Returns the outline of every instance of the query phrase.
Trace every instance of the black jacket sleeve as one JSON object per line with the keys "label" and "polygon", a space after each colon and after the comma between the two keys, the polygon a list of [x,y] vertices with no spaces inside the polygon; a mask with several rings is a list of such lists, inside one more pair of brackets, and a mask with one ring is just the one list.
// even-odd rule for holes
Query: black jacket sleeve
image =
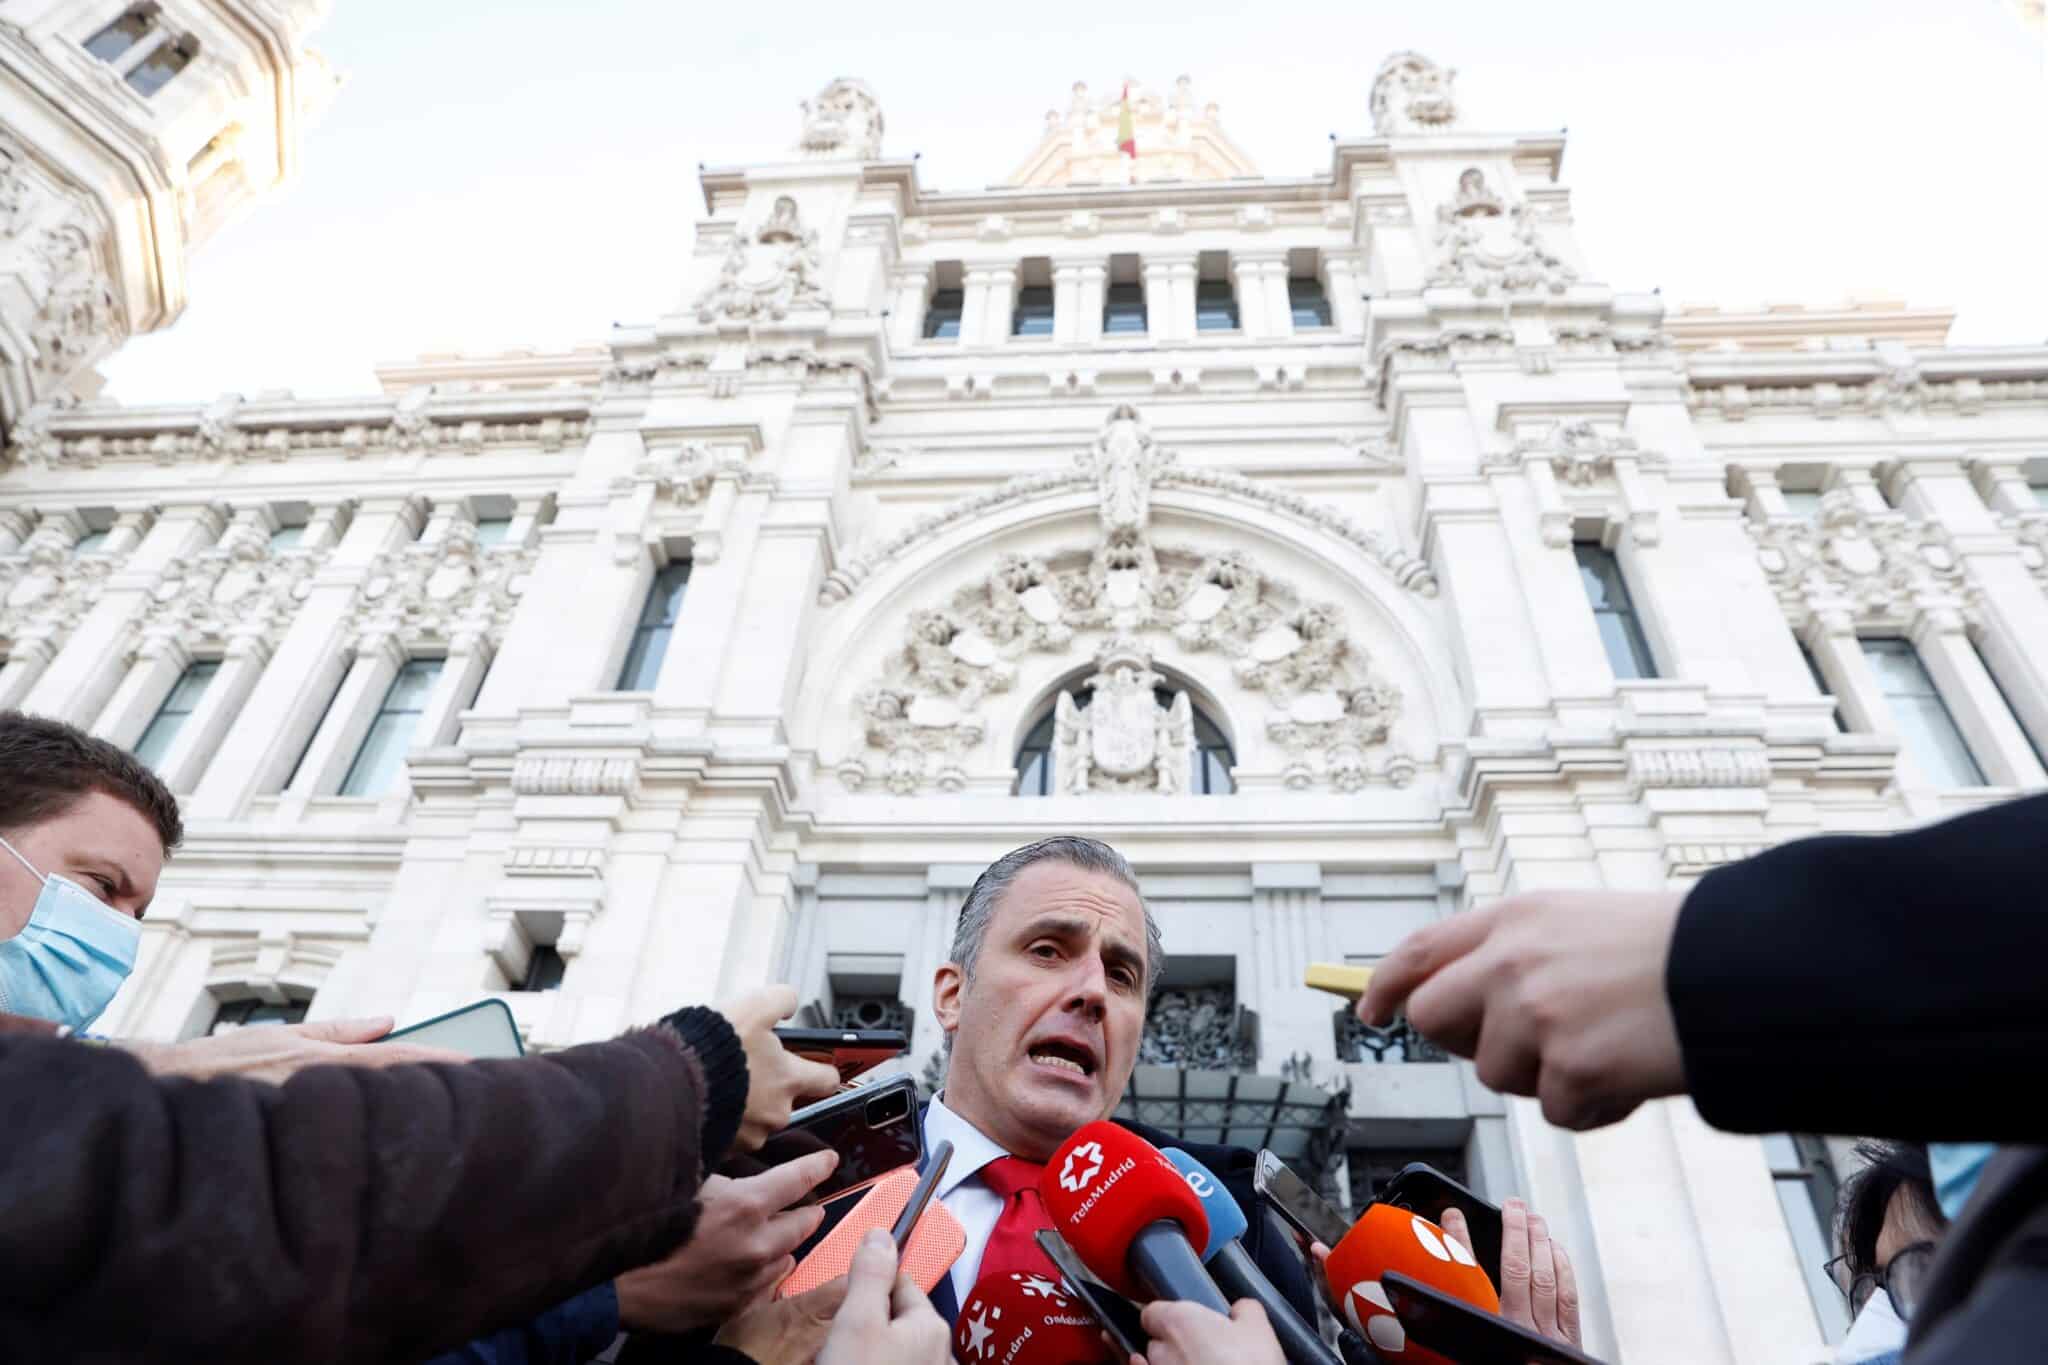
{"label": "black jacket sleeve", "polygon": [[1797,841],[1710,873],[1687,895],[1665,969],[1690,1092],[1708,1122],[1732,1131],[1799,1130],[1911,1138],[2039,1141],[2047,1130],[2037,1110],[2013,1100],[2015,1078],[2048,1074],[2048,796],[2037,795],[1910,832],[1878,837],[1823,837]]}
{"label": "black jacket sleeve", "polygon": [[0,1351],[4,1360],[318,1362],[418,1360],[541,1310],[667,1252],[691,1232],[702,1170],[703,1068],[674,1033],[659,1028],[549,1056],[461,1065],[307,1068],[281,1087],[235,1080],[154,1080],[126,1053],[72,1042],[0,1036],[0,1089],[8,1111],[0,1164]]}

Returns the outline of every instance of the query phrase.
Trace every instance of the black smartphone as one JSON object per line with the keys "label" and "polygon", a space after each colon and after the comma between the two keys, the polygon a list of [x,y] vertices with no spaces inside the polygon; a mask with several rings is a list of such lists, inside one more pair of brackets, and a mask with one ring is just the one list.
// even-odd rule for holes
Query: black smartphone
{"label": "black smartphone", "polygon": [[1254,1175],[1254,1190],[1305,1241],[1319,1241],[1333,1250],[1350,1229],[1350,1221],[1318,1195],[1271,1151],[1262,1149],[1258,1154]]}
{"label": "black smartphone", "polygon": [[908,1037],[902,1030],[851,1030],[820,1028],[778,1027],[772,1031],[785,1049],[801,1057],[833,1066],[845,1083],[883,1063],[908,1051]]}
{"label": "black smartphone", "polygon": [[1498,1288],[1500,1280],[1503,1237],[1503,1218],[1501,1210],[1458,1182],[1425,1163],[1416,1162],[1403,1167],[1377,1194],[1376,1201],[1407,1210],[1442,1226],[1445,1211],[1454,1207],[1463,1213],[1472,1238],[1471,1251]]}
{"label": "black smartphone", "polygon": [[1139,1307],[1091,1278],[1077,1256],[1056,1230],[1044,1229],[1035,1232],[1035,1238],[1071,1290],[1121,1351],[1119,1359],[1127,1362],[1133,1355],[1142,1356],[1149,1345],[1149,1337],[1142,1328]]}
{"label": "black smartphone", "polygon": [[915,1082],[908,1076],[898,1076],[827,1098],[795,1112],[787,1128],[769,1138],[756,1156],[765,1165],[774,1166],[826,1148],[838,1152],[841,1159],[836,1169],[801,1202],[815,1203],[868,1187],[887,1173],[923,1161],[924,1149]]}
{"label": "black smartphone", "polygon": [[941,1140],[932,1149],[924,1169],[905,1206],[892,1229],[891,1235],[900,1256],[919,1220],[922,1216],[950,1162],[954,1148],[949,1140]]}
{"label": "black smartphone", "polygon": [[1387,1272],[1379,1281],[1410,1342],[1465,1365],[1600,1365],[1595,1359],[1564,1343],[1558,1342],[1396,1272]]}

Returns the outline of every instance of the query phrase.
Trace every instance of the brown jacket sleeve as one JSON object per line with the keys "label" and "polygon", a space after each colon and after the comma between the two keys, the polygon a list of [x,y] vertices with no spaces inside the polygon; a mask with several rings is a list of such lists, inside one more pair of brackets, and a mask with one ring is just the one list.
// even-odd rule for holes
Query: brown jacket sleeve
{"label": "brown jacket sleeve", "polygon": [[703,1068],[671,1031],[658,1028],[548,1056],[464,1065],[306,1069],[281,1087],[234,1080],[154,1081],[125,1053],[55,1040],[0,1034],[0,1359],[252,1362],[386,1361],[425,1358],[659,1257],[690,1234],[702,1172]]}

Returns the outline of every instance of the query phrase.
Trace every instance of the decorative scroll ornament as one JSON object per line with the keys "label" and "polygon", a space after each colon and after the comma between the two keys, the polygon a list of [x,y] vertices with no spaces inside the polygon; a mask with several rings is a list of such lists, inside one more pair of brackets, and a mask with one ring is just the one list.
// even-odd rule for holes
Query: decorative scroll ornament
{"label": "decorative scroll ornament", "polygon": [[496,642],[502,638],[534,566],[538,551],[533,547],[480,547],[473,524],[455,519],[438,542],[405,546],[377,557],[368,568],[350,624],[352,636],[389,635],[411,647],[427,643],[444,644],[469,635]]}
{"label": "decorative scroll ornament", "polygon": [[1525,204],[1516,204],[1505,215],[1479,198],[1466,203],[1462,200],[1439,206],[1436,236],[1437,254],[1425,284],[1434,287],[1465,287],[1481,297],[1497,290],[1509,294],[1542,291],[1560,294],[1578,278],[1574,269],[1543,246],[1536,221]]}
{"label": "decorative scroll ornament", "polygon": [[802,103],[804,118],[799,149],[806,158],[870,160],[880,159],[884,123],[881,106],[870,88],[860,80],[841,77],[827,85],[817,96]]}
{"label": "decorative scroll ornament", "polygon": [[1376,133],[1381,137],[1446,132],[1457,126],[1458,114],[1452,91],[1456,70],[1442,67],[1417,53],[1404,50],[1385,59],[1371,86],[1370,105]]}
{"label": "decorative scroll ornament", "polygon": [[46,524],[38,528],[17,551],[0,557],[0,654],[26,636],[41,635],[57,646],[98,598],[114,563],[109,555],[74,555],[69,534],[58,526]]}
{"label": "decorative scroll ornament", "polygon": [[830,307],[823,288],[816,232],[802,225],[796,201],[788,195],[778,197],[769,216],[752,230],[734,233],[720,267],[719,275],[698,299],[696,310],[700,322],[779,320],[795,309]]}
{"label": "decorative scroll ornament", "polygon": [[274,549],[267,534],[256,526],[238,522],[229,527],[214,546],[173,563],[155,586],[144,620],[145,629],[189,640],[223,641],[236,636],[256,636],[274,647],[300,604],[310,592],[313,576],[326,557],[322,552],[300,548]]}
{"label": "decorative scroll ornament", "polygon": [[1119,635],[1106,642],[1096,655],[1096,672],[1080,685],[1093,694],[1085,707],[1072,692],[1061,691],[1056,702],[1052,762],[1056,790],[1070,795],[1096,791],[1150,791],[1173,795],[1188,790],[1193,739],[1193,708],[1186,691],[1175,692],[1170,703],[1162,705],[1156,696],[1167,680],[1153,669],[1149,651],[1129,636]]}
{"label": "decorative scroll ornament", "polygon": [[1055,726],[1066,766],[1054,765],[1061,790],[1187,790],[1185,726],[1165,745],[1157,727],[1178,725],[1178,714],[1153,702],[1157,680],[1143,636],[1164,633],[1188,650],[1225,657],[1239,685],[1265,695],[1274,710],[1268,731],[1293,757],[1289,782],[1307,786],[1319,771],[1348,791],[1368,780],[1405,781],[1413,764],[1367,762],[1366,750],[1385,743],[1402,704],[1398,691],[1371,678],[1370,663],[1333,608],[1305,601],[1235,551],[1207,554],[1153,542],[1150,520],[1152,490],[1180,473],[1172,452],[1159,448],[1135,410],[1126,405],[1112,413],[1094,446],[1078,455],[1076,474],[1048,477],[1093,485],[1100,496],[1094,542],[1042,556],[1003,555],[987,575],[940,604],[916,610],[880,681],[859,696],[856,712],[869,746],[885,756],[877,768],[855,754],[838,771],[852,787],[879,779],[899,794],[920,790],[933,762],[943,790],[964,786],[963,756],[984,734],[977,712],[986,696],[1014,685],[1018,659],[1029,653],[1065,653],[1085,631],[1112,636],[1097,661],[1095,702],[1084,713],[1069,700],[1060,703]]}
{"label": "decorative scroll ornament", "polygon": [[1761,564],[1790,620],[1797,626],[1821,611],[1844,610],[1863,623],[1905,620],[1930,599],[1948,606],[1965,593],[1967,573],[1945,527],[1935,522],[1915,520],[1896,512],[1875,513],[1862,509],[1849,489],[1839,488],[1827,492],[1813,521],[1750,524]]}
{"label": "decorative scroll ornament", "polygon": [[2038,580],[2048,586],[2048,513],[2025,513],[2000,519],[2000,526],[2013,535],[2019,546],[2021,561]]}

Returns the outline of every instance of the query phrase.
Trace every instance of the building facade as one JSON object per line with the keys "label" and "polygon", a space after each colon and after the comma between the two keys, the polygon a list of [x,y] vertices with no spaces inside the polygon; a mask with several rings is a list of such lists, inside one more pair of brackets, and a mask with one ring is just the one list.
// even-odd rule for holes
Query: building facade
{"label": "building facade", "polygon": [[1681,1101],[1575,1136],[1409,1035],[1362,1031],[1300,980],[1311,961],[1373,962],[1412,928],[1513,890],[1683,886],[1717,864],[1808,833],[1883,830],[2002,800],[2048,779],[2048,348],[1950,348],[1944,315],[1863,304],[1816,314],[1681,312],[1610,286],[1577,246],[1559,136],[1467,128],[1449,70],[1404,52],[1383,63],[1322,176],[1263,178],[1188,87],[1131,91],[1138,155],[1118,152],[1119,103],[1079,88],[1005,188],[935,193],[887,149],[874,92],[841,79],[807,102],[787,161],[706,170],[695,254],[667,312],[588,351],[427,358],[378,371],[385,392],[353,400],[242,399],[135,408],[28,392],[0,471],[0,704],[60,716],[141,751],[183,797],[190,831],[145,926],[142,958],[103,1026],[155,1038],[274,1018],[390,1013],[406,1022],[499,994],[533,1048],[569,1046],[774,977],[797,981],[815,1019],[905,1026],[913,1071],[938,1073],[929,986],[972,878],[1000,852],[1055,831],[1104,837],[1138,866],[1170,952],[1130,1107],[1183,1133],[1273,1146],[1345,1200],[1415,1156],[1547,1212],[1580,1266],[1590,1350],[1618,1361],[1816,1361],[1841,1314],[1820,1276],[1828,1141],[1719,1135]]}

